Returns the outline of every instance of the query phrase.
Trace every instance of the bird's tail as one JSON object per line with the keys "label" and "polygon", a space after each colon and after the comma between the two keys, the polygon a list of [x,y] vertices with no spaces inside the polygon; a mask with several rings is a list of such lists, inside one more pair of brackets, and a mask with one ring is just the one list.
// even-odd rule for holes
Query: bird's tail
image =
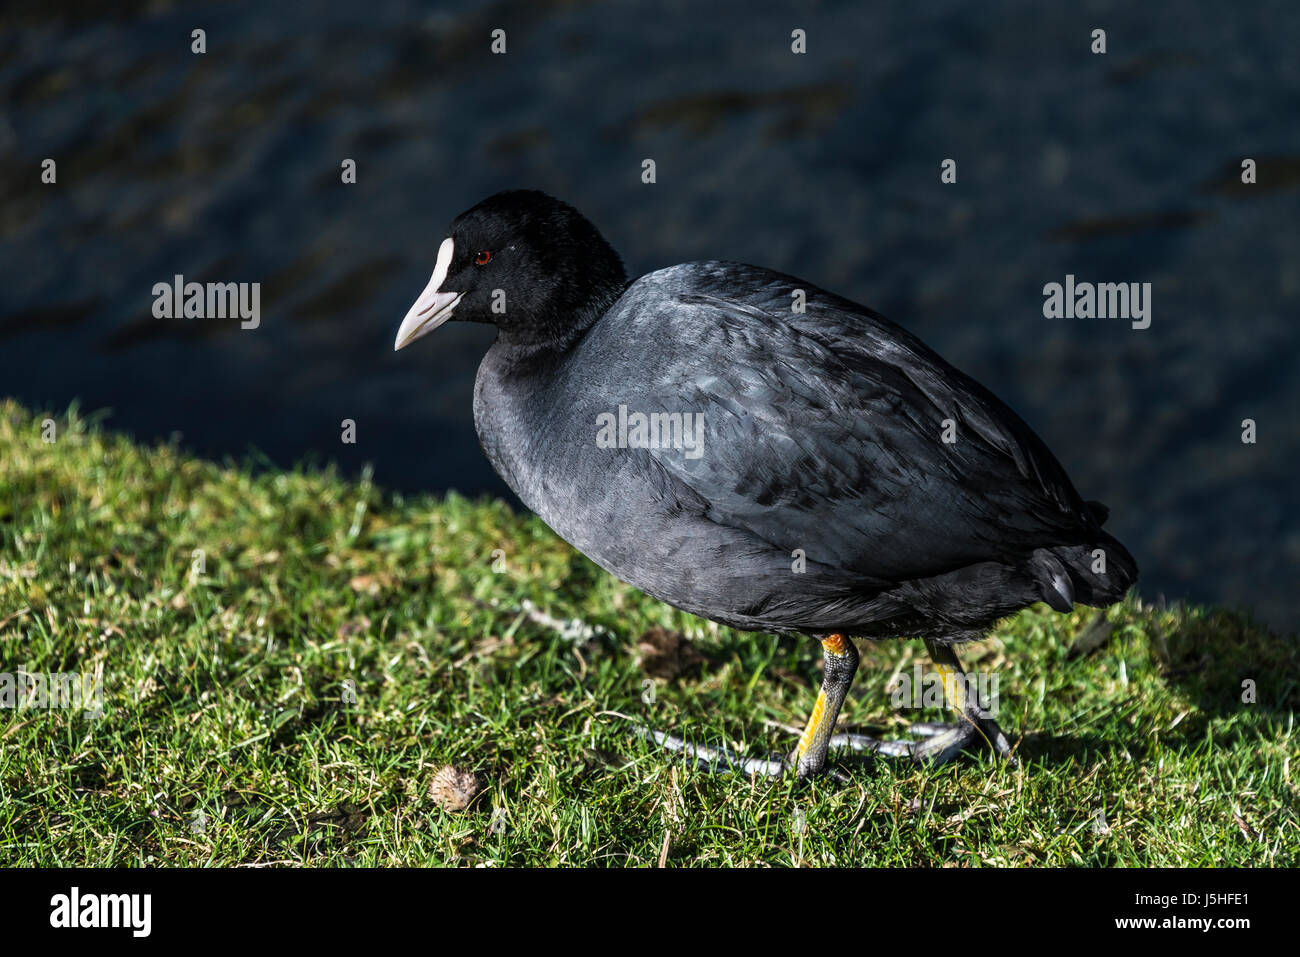
{"label": "bird's tail", "polygon": [[1076,602],[1095,607],[1106,607],[1121,600],[1138,577],[1138,567],[1133,557],[1116,538],[1098,529],[1091,544],[1039,548],[1034,551],[1031,563],[1043,599],[1056,611],[1069,612]]}

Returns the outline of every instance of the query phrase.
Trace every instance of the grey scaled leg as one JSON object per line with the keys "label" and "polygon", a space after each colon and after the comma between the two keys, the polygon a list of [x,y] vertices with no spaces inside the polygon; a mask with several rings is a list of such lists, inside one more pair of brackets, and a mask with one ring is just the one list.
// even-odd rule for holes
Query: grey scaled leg
{"label": "grey scaled leg", "polygon": [[695,759],[700,766],[715,771],[735,771],[748,775],[781,776],[793,767],[800,778],[808,778],[823,771],[836,720],[857,669],[859,657],[856,649],[850,640],[839,634],[833,634],[822,640],[825,665],[825,673],[817,699],[807,725],[793,754],[786,759],[765,759],[747,758],[725,749],[698,745],[672,735],[642,727],[634,728],[635,733],[656,742],[667,749],[680,752]]}
{"label": "grey scaled leg", "polygon": [[986,743],[1013,765],[1018,763],[1011,745],[984,703],[979,700],[977,690],[968,681],[950,644],[926,639],[925,643],[944,688],[945,703],[959,715],[958,722],[950,724],[922,722],[912,724],[909,730],[924,741],[885,740],[854,733],[837,734],[830,738],[829,746],[832,751],[850,751],[896,757],[911,757],[914,761],[939,764],[949,761],[964,749],[980,742]]}
{"label": "grey scaled leg", "polygon": [[840,634],[833,634],[822,640],[825,666],[825,673],[814,708],[793,756],[798,776],[805,779],[824,770],[828,750],[837,718],[858,667],[859,655],[851,640]]}
{"label": "grey scaled leg", "polygon": [[698,745],[665,733],[638,726],[634,732],[667,748],[693,757],[702,768],[777,778],[793,767],[800,778],[811,777],[825,770],[828,751],[850,751],[892,757],[911,757],[914,761],[938,764],[945,763],[967,748],[983,741],[1011,764],[1018,764],[1011,744],[964,673],[952,647],[947,643],[926,639],[926,646],[942,681],[946,705],[959,716],[955,724],[915,723],[910,730],[924,741],[882,740],[855,733],[833,734],[835,723],[857,669],[859,657],[852,641],[837,633],[822,640],[826,672],[812,714],[793,754],[787,759],[747,758],[725,749]]}
{"label": "grey scaled leg", "polygon": [[926,638],[925,644],[942,682],[946,704],[959,715],[957,722],[949,727],[929,725],[930,736],[914,748],[913,757],[918,761],[944,763],[969,746],[981,742],[992,748],[998,755],[1014,765],[1018,763],[1011,745],[984,702],[980,701],[975,684],[968,681],[951,644]]}

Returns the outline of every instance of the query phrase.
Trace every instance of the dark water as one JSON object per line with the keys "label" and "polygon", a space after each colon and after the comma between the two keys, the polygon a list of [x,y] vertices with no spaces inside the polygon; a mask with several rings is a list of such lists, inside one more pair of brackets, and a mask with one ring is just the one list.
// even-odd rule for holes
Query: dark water
{"label": "dark water", "polygon": [[[373,1],[306,4],[7,4],[0,33],[0,391],[39,407],[112,407],[111,425],[146,439],[181,432],[190,448],[215,458],[258,448],[284,464],[312,454],[353,470],[372,460],[378,481],[394,488],[505,492],[479,452],[470,420],[471,381],[490,331],[456,323],[398,356],[391,349],[396,325],[425,282],[450,217],[498,188],[536,186],[574,202],[600,226],[635,274],[694,258],[727,258],[774,267],[884,311],[1002,396],[1044,436],[1085,494],[1112,506],[1111,526],[1143,564],[1142,593],[1246,605],[1287,628],[1300,621],[1293,595],[1300,552],[1300,65],[1296,3],[1088,3],[1073,11],[1035,3],[793,4],[771,13],[743,4],[452,3],[436,6]],[[262,327],[242,332],[235,321],[153,319],[151,287],[180,273],[188,280],[261,282]],[[1070,273],[1085,281],[1152,283],[1152,327],[1134,331],[1122,320],[1045,320],[1041,287]],[[1258,184],[1239,183],[1242,157],[1258,160]],[[341,419],[357,420],[359,444],[340,444]],[[958,160],[958,184],[940,185],[939,163]],[[1107,29],[1108,53],[1089,53],[1092,28]],[[507,30],[507,55],[490,55],[489,33]],[[44,157],[57,159],[57,185],[39,183]],[[807,30],[808,54],[789,52],[793,28]],[[357,160],[357,185],[340,183],[342,159]],[[207,54],[189,52],[193,28],[207,30]],[[1258,421],[1258,444],[1239,441],[1245,417]],[[658,183],[639,182],[644,157],[656,159]]]}

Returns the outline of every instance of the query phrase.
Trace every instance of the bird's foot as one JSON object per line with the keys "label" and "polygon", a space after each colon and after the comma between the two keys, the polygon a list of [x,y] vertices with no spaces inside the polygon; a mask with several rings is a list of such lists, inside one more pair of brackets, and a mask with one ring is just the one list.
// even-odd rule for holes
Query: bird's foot
{"label": "bird's foot", "polygon": [[655,742],[666,749],[693,758],[700,769],[724,773],[738,773],[750,776],[781,777],[793,766],[787,758],[751,758],[740,755],[726,748],[697,744],[668,733],[637,725],[632,731],[639,736]]}
{"label": "bird's foot", "polygon": [[[917,763],[942,764],[951,760],[964,750],[982,745],[990,747],[1013,767],[1019,765],[1012,744],[991,715],[986,712],[963,713],[962,719],[955,723],[916,722],[909,727],[910,732],[922,740],[884,740],[856,733],[832,734],[828,743],[829,752],[850,752],[890,758],[908,758]],[[699,768],[717,773],[735,773],[750,777],[780,778],[793,771],[802,780],[826,771],[841,784],[850,780],[840,770],[800,759],[797,751],[789,755],[764,758],[746,757],[726,748],[697,744],[671,734],[642,726],[635,726],[634,733],[667,749],[693,759]]]}
{"label": "bird's foot", "polygon": [[836,769],[813,768],[799,762],[796,752],[790,755],[765,758],[746,757],[726,748],[697,744],[668,733],[637,725],[633,730],[635,734],[658,744],[668,750],[693,758],[698,768],[716,773],[733,773],[751,777],[780,778],[792,772],[801,780],[814,776],[822,770],[828,770],[833,779],[841,783],[848,783],[848,777]]}
{"label": "bird's foot", "polygon": [[1018,765],[1013,746],[992,716],[986,712],[963,713],[961,720],[955,723],[916,722],[909,727],[910,732],[923,740],[918,741],[898,740],[881,740],[865,735],[846,733],[833,735],[829,742],[829,750],[876,754],[888,757],[909,757],[917,763],[942,764],[951,760],[964,750],[982,745],[990,747],[1013,767]]}

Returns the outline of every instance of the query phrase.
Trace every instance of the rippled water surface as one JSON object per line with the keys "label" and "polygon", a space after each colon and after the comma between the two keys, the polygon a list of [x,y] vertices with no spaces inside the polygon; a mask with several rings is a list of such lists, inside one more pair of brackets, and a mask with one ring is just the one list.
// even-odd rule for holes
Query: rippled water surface
{"label": "rippled water surface", "polygon": [[[1085,495],[1111,505],[1111,527],[1142,562],[1144,595],[1246,604],[1274,623],[1293,628],[1300,547],[1300,56],[1300,8],[1292,3],[1090,3],[1071,11],[1037,3],[793,4],[771,13],[747,4],[512,2],[423,5],[377,1],[304,4],[7,4],[0,33],[0,391],[39,407],[112,407],[111,425],[148,439],[180,432],[191,449],[216,458],[257,448],[283,464],[311,455],[356,470],[367,460],[390,488],[506,492],[477,447],[470,416],[471,383],[490,330],[456,323],[399,356],[391,352],[395,326],[428,277],[437,245],[454,214],[501,187],[537,186],[579,205],[602,229],[635,274],[694,258],[734,259],[777,268],[884,311],[1002,396],[1048,441]],[[192,280],[261,282],[262,327],[248,332],[231,321],[154,319],[151,288],[179,273]],[[1152,327],[1138,332],[1121,320],[1045,320],[1042,287],[1070,273],[1082,280],[1152,283]],[[1239,183],[1242,157],[1258,160],[1258,184]],[[341,419],[357,420],[359,444],[340,445]],[[939,163],[958,160],[958,184],[939,184]],[[489,32],[507,30],[507,55],[489,53]],[[58,184],[40,184],[40,162],[57,159]],[[1107,29],[1108,53],[1088,51],[1093,28]],[[790,31],[807,30],[808,54],[791,54]],[[1244,417],[1258,421],[1258,444],[1239,441]],[[342,159],[357,160],[357,185],[340,183]],[[190,53],[191,30],[207,30],[207,54]],[[658,183],[639,182],[644,157],[657,160]]]}

